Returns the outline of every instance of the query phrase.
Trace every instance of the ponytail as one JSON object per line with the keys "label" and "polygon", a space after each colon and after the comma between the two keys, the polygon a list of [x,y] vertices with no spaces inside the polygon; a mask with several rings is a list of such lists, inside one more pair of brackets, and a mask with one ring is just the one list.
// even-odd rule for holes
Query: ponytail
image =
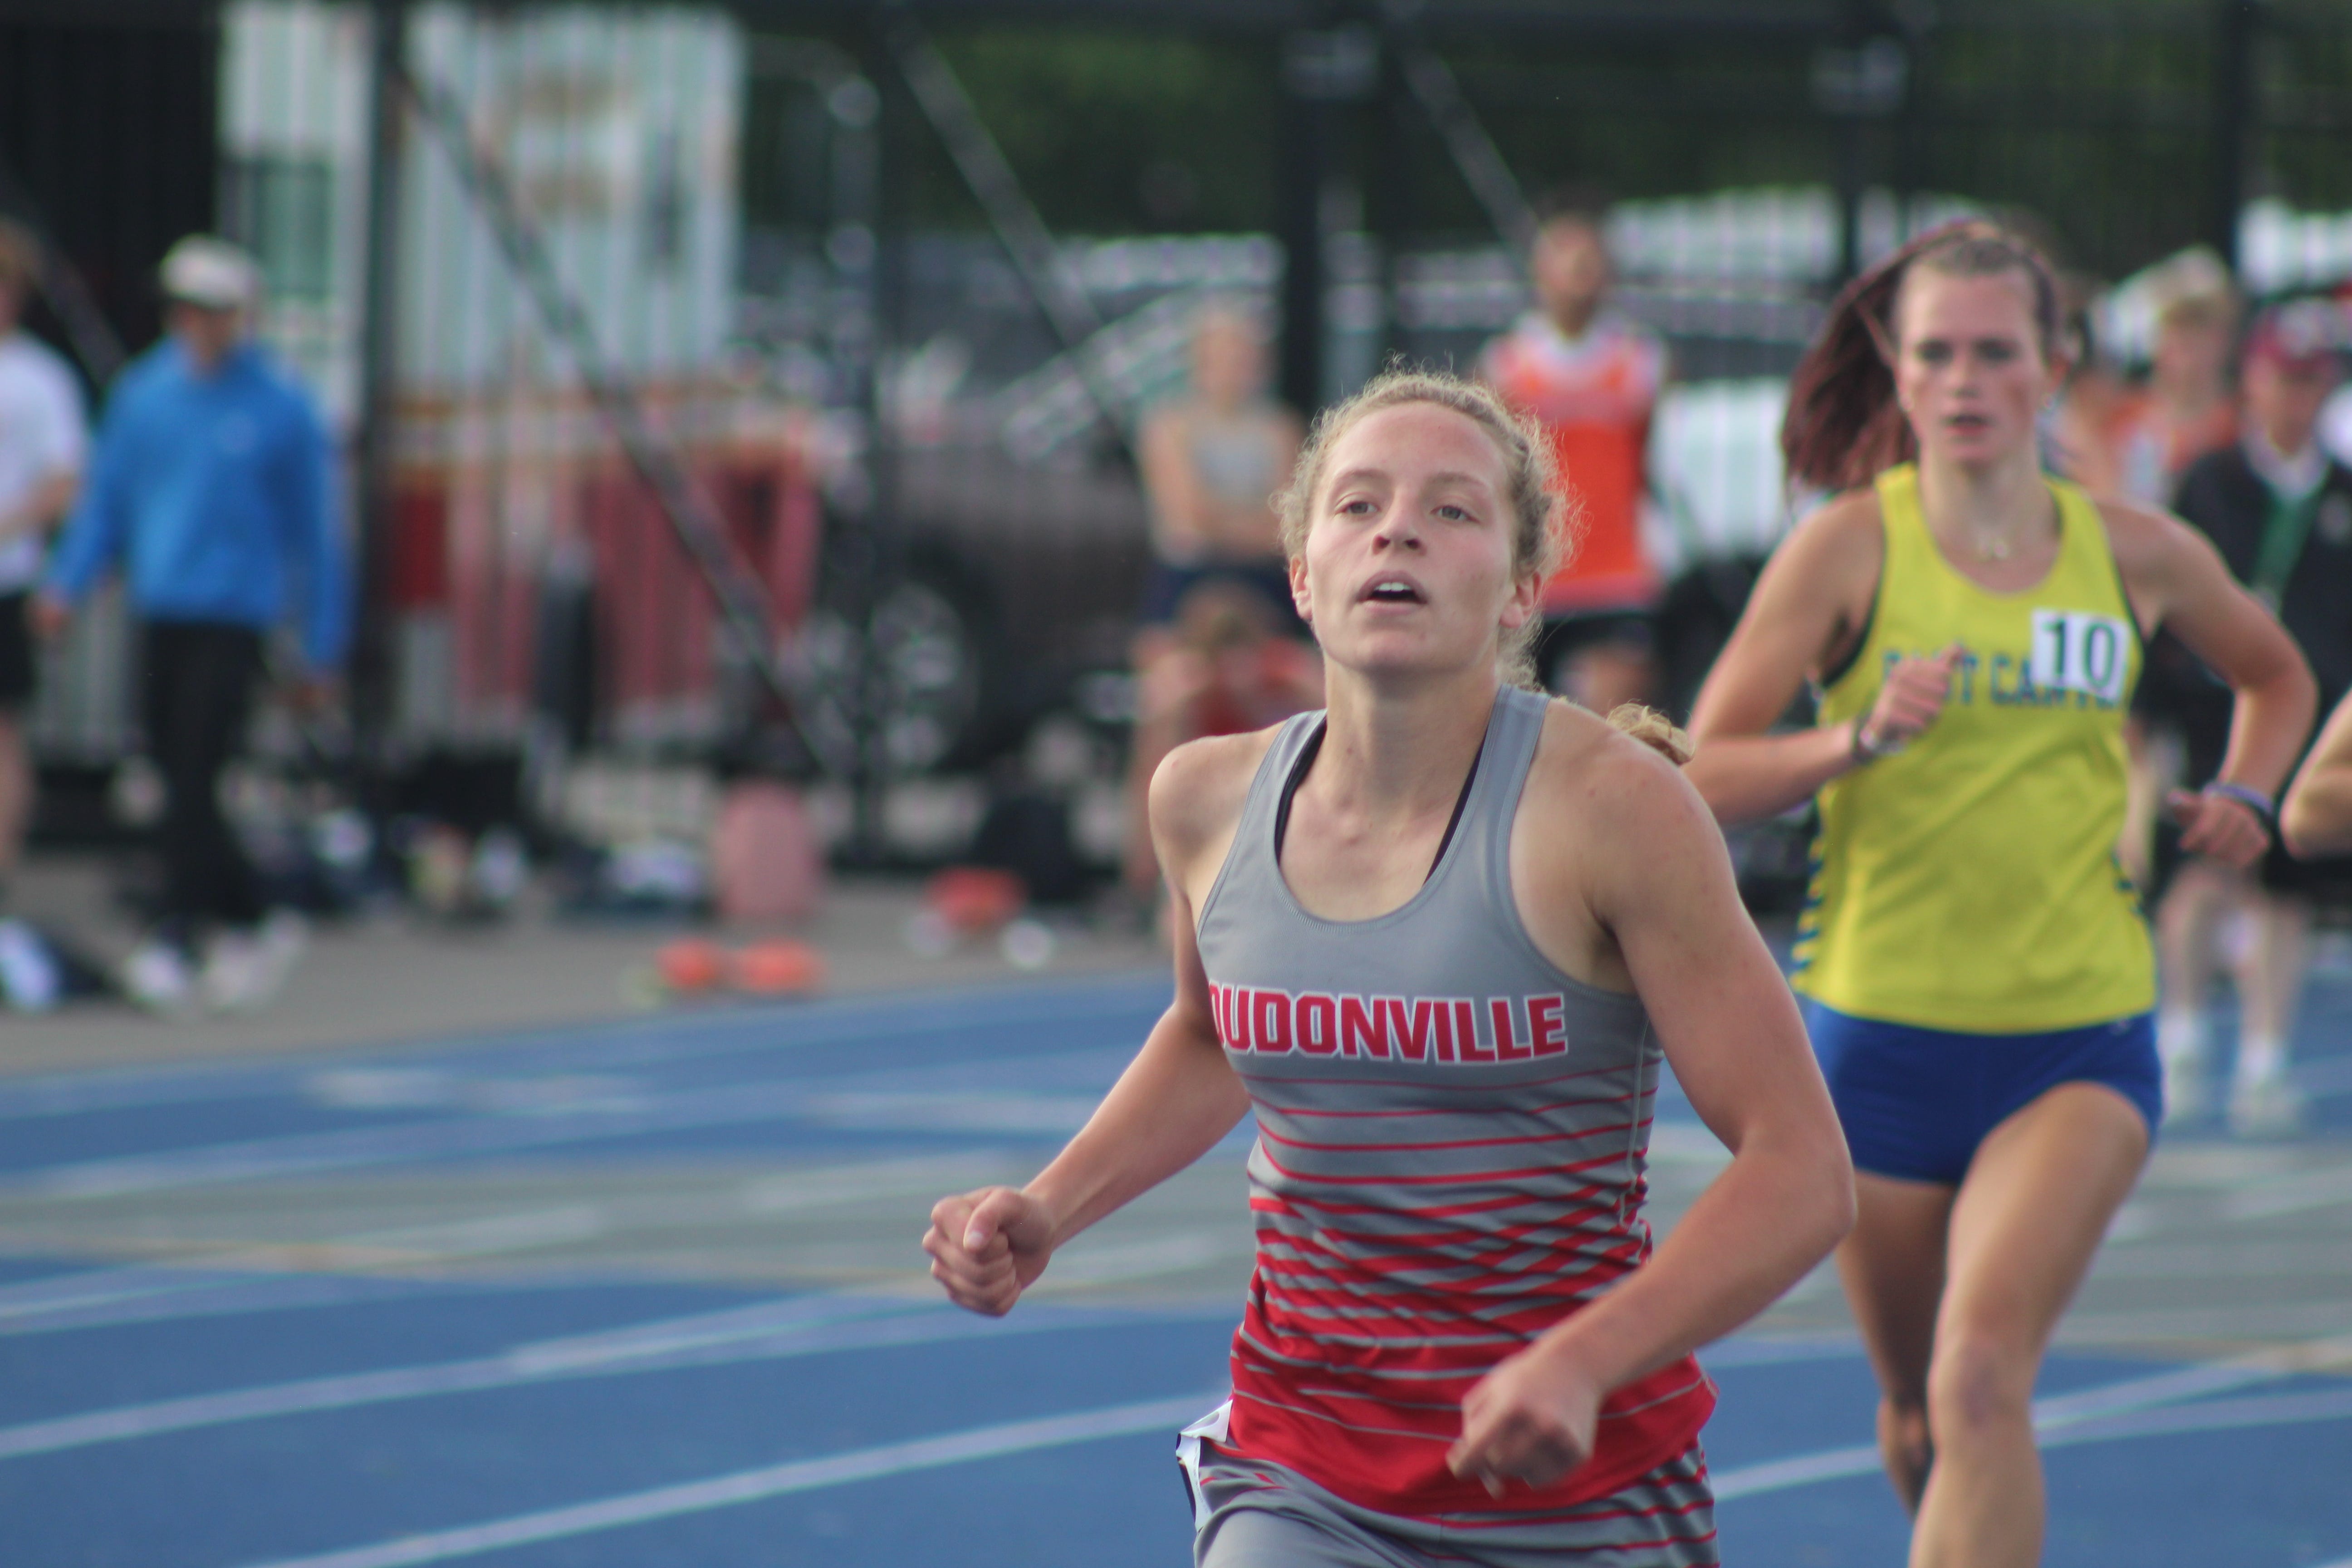
{"label": "ponytail", "polygon": [[1629,702],[1618,705],[1607,716],[1606,722],[1620,732],[1654,749],[1678,767],[1686,764],[1695,752],[1695,744],[1688,733],[1654,710],[1641,704]]}
{"label": "ponytail", "polygon": [[1988,276],[2012,271],[2025,273],[2033,287],[2035,329],[2045,357],[2056,352],[2061,341],[2060,304],[2053,274],[2036,248],[2018,234],[1983,220],[1970,219],[1937,226],[1920,236],[1852,281],[1833,300],[1820,333],[1793,372],[1780,443],[1790,483],[1833,492],[1864,486],[1880,471],[1916,457],[1916,438],[1895,398],[1895,312],[1904,281],[1915,262],[1951,276]]}

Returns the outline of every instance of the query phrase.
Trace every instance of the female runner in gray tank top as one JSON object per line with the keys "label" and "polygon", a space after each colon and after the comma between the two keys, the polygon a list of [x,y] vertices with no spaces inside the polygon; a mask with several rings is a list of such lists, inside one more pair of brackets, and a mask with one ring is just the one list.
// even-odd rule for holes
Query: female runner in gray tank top
{"label": "female runner in gray tank top", "polygon": [[[1326,656],[1329,707],[1263,732],[1195,742],[1169,755],[1150,788],[1150,822],[1176,913],[1175,1000],[1087,1126],[1034,1182],[943,1198],[923,1244],[952,1300],[992,1315],[1008,1311],[1062,1242],[1194,1161],[1253,1110],[1260,1134],[1249,1165],[1258,1256],[1232,1357],[1234,1398],[1184,1434],[1200,1564],[1712,1564],[1717,1556],[1699,1433],[1715,1394],[1690,1353],[1756,1314],[1822,1258],[1851,1223],[1853,1181],[1841,1134],[1786,984],[1738,902],[1723,843],[1706,807],[1659,751],[1581,710],[1503,683],[1523,660],[1557,545],[1547,443],[1484,389],[1446,376],[1387,375],[1318,422],[1281,503],[1294,595]],[[1640,1213],[1650,1120],[1662,1057],[1734,1158],[1655,1252]]]}

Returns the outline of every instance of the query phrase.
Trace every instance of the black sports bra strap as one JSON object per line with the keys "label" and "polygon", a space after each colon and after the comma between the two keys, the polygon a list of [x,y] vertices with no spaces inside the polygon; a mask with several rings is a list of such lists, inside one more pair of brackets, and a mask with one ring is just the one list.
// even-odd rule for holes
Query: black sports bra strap
{"label": "black sports bra strap", "polygon": [[[1274,825],[1274,855],[1278,867],[1294,800],[1321,747],[1328,726],[1328,718],[1318,721],[1304,742],[1285,781],[1277,802]],[[1460,825],[1477,776],[1479,762],[1485,749],[1483,742],[1473,759],[1424,880],[1433,876]]]}

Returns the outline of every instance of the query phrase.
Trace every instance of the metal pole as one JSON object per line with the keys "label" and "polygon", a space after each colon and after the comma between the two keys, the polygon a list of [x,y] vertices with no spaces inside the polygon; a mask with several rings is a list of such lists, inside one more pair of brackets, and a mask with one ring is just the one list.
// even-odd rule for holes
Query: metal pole
{"label": "metal pole", "polygon": [[371,113],[367,158],[367,207],[359,353],[355,494],[358,513],[359,616],[352,697],[354,732],[364,747],[389,726],[394,693],[386,595],[394,531],[393,483],[394,403],[397,381],[397,330],[402,151],[404,110],[397,78],[406,53],[405,0],[373,0],[371,19]]}
{"label": "metal pole", "polygon": [[1286,91],[1280,101],[1277,117],[1276,233],[1285,253],[1280,291],[1281,331],[1277,356],[1277,382],[1281,397],[1294,407],[1309,414],[1322,404],[1324,255],[1318,208],[1324,170],[1320,107]]}
{"label": "metal pole", "polygon": [[1071,274],[1052,235],[944,56],[918,21],[902,14],[884,27],[884,40],[916,104],[931,125],[1068,357],[1090,400],[1118,437],[1130,439],[1125,402],[1097,363],[1091,342],[1104,324],[1080,281]]}
{"label": "metal pole", "polygon": [[1538,226],[1533,207],[1488,132],[1469,105],[1450,66],[1411,26],[1412,8],[1402,0],[1391,0],[1383,9],[1386,36],[1403,83],[1442,140],[1464,180],[1510,250],[1516,264],[1524,268],[1534,245]]}
{"label": "metal pole", "polygon": [[843,759],[829,754],[799,720],[792,687],[772,637],[780,623],[762,583],[740,566],[719,514],[621,375],[610,366],[585,308],[559,276],[543,237],[502,167],[474,142],[463,106],[442,85],[420,79],[396,59],[390,77],[438,140],[545,325],[572,358],[593,408],[635,473],[647,488],[719,605],[722,623],[736,638],[747,664],[776,700],[809,754],[833,773],[846,772]]}
{"label": "metal pole", "polygon": [[2253,77],[2256,36],[2263,22],[2258,0],[2218,0],[2214,89],[2214,165],[2208,233],[2210,242],[2234,270],[2237,266],[2239,216],[2244,202],[2247,170],[2257,142],[2259,109]]}

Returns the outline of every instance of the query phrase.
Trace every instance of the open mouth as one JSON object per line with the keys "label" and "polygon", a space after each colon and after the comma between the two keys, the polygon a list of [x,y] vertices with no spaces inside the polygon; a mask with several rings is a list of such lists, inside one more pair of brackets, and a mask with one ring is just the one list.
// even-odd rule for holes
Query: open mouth
{"label": "open mouth", "polygon": [[1424,596],[1416,585],[1407,579],[1397,577],[1383,577],[1373,580],[1360,595],[1364,602],[1385,604],[1421,604],[1425,602]]}
{"label": "open mouth", "polygon": [[1982,415],[1964,413],[1949,416],[1945,421],[1947,427],[1963,433],[1980,433],[1990,427],[1990,420]]}

